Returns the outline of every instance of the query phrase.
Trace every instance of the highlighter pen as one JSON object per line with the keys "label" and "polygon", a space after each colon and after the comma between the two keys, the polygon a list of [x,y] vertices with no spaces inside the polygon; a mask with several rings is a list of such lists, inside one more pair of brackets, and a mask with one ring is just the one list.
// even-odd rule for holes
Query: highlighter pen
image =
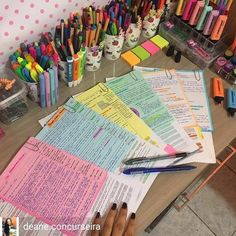
{"label": "highlighter pen", "polygon": [[49,107],[51,106],[51,102],[50,87],[50,77],[48,72],[46,71],[42,74],[44,74],[45,82],[46,99],[46,106]]}
{"label": "highlighter pen", "polygon": [[236,51],[236,36],[235,38],[229,49],[234,52]]}
{"label": "highlighter pen", "polygon": [[59,98],[59,87],[58,72],[58,67],[57,66],[53,66],[54,76],[55,83],[56,95],[56,102],[58,102]]}
{"label": "highlighter pen", "polygon": [[185,8],[184,11],[182,18],[182,20],[187,21],[189,21],[191,15],[195,6],[196,6],[197,0],[189,0],[188,3],[187,3]]}
{"label": "highlighter pen", "polygon": [[54,70],[50,68],[48,70],[50,81],[50,90],[51,100],[51,104],[54,105],[56,104],[56,88],[54,74]]}
{"label": "highlighter pen", "polygon": [[176,12],[177,17],[178,16],[182,16],[183,14],[183,12],[185,8],[187,1],[188,0],[179,0],[178,3],[177,9]]}
{"label": "highlighter pen", "polygon": [[78,85],[79,73],[79,62],[80,64],[79,58],[77,54],[74,54],[73,59],[73,85],[76,86]]}
{"label": "highlighter pen", "polygon": [[46,92],[45,79],[43,74],[41,72],[39,75],[40,91],[40,106],[43,108],[47,107],[46,106]]}
{"label": "highlighter pen", "polygon": [[189,25],[193,25],[192,26],[196,25],[199,20],[199,19],[204,8],[204,1],[198,1],[196,4],[196,5],[192,13],[189,21]]}
{"label": "highlighter pen", "polygon": [[27,78],[27,82],[32,82],[30,83],[34,82],[31,78],[29,70],[25,67],[25,68],[22,69],[22,74]]}
{"label": "highlighter pen", "polygon": [[202,31],[206,21],[208,17],[207,16],[212,10],[213,8],[210,6],[205,6],[200,17],[196,27],[196,30],[201,31]]}
{"label": "highlighter pen", "polygon": [[232,116],[233,118],[235,111],[236,113],[236,90],[230,89],[228,89],[227,92],[227,111],[229,112],[230,116]]}
{"label": "highlighter pen", "polygon": [[219,104],[221,104],[222,101],[224,101],[224,90],[223,83],[221,79],[222,78],[216,77],[214,77],[213,80],[213,97],[215,102]]}
{"label": "highlighter pen", "polygon": [[81,49],[77,54],[79,58],[80,62],[79,69],[79,79],[78,83],[80,83],[83,77],[85,69],[86,57],[86,49],[83,47],[81,47]]}
{"label": "highlighter pen", "polygon": [[70,56],[68,56],[67,59],[67,75],[68,87],[72,87],[73,83],[73,58]]}
{"label": "highlighter pen", "polygon": [[228,18],[228,16],[224,15],[220,15],[217,20],[214,27],[210,37],[211,40],[215,41],[219,40],[223,32],[224,28],[226,24],[226,22]]}
{"label": "highlighter pen", "polygon": [[208,18],[206,23],[204,27],[203,34],[203,35],[208,36],[212,33],[214,26],[217,20],[219,15],[219,11],[218,10],[215,10],[211,11]]}

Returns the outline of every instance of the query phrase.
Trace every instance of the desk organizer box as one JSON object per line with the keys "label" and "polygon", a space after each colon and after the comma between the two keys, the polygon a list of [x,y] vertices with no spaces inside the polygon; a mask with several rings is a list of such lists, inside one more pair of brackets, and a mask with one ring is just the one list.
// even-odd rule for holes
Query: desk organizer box
{"label": "desk organizer box", "polygon": [[6,79],[9,80],[13,80],[15,81],[10,89],[5,89],[5,85],[4,87],[2,83],[0,83],[0,121],[6,124],[8,124],[18,119],[24,115],[28,112],[27,100],[26,95],[27,95],[27,91],[25,86],[23,82],[17,78],[17,76],[12,72],[10,68],[4,68],[4,70],[0,72],[1,81]]}
{"label": "desk organizer box", "polygon": [[236,54],[232,54],[234,53],[230,50],[227,50],[224,55],[221,56],[217,58],[214,65],[215,71],[218,74],[224,79],[230,83],[234,85],[236,85]]}
{"label": "desk organizer box", "polygon": [[223,43],[224,38],[216,42],[213,42],[186,23],[176,16],[174,15],[168,20],[160,24],[159,30],[159,34],[169,41],[173,45],[179,50],[181,51],[183,55],[198,66],[203,69],[212,65],[215,60],[227,47],[224,42]]}

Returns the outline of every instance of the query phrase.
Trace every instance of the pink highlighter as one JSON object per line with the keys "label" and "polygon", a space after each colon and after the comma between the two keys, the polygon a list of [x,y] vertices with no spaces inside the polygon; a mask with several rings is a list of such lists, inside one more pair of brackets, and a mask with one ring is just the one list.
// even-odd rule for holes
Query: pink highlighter
{"label": "pink highlighter", "polygon": [[192,13],[189,21],[189,25],[195,26],[197,23],[200,17],[205,4],[205,1],[198,1],[196,4],[196,5]]}
{"label": "pink highlighter", "polygon": [[196,5],[197,1],[198,0],[189,0],[187,3],[185,8],[184,11],[182,18],[182,20],[187,21],[189,21],[190,17],[191,16],[194,9]]}
{"label": "pink highlighter", "polygon": [[210,14],[204,27],[203,34],[203,35],[208,36],[212,33],[214,26],[218,18],[219,14],[219,10],[212,10]]}

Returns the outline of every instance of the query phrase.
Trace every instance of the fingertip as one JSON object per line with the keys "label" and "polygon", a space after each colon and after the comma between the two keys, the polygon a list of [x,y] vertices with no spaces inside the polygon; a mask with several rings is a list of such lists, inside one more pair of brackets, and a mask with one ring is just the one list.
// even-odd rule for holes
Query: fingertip
{"label": "fingertip", "polygon": [[122,207],[123,209],[127,209],[127,203],[125,202],[123,202]]}
{"label": "fingertip", "polygon": [[133,219],[137,218],[136,217],[136,214],[134,213],[132,213],[130,218]]}
{"label": "fingertip", "polygon": [[97,212],[96,215],[96,219],[100,218],[100,212]]}
{"label": "fingertip", "polygon": [[117,204],[115,203],[114,202],[111,208],[111,210],[116,210],[117,208]]}

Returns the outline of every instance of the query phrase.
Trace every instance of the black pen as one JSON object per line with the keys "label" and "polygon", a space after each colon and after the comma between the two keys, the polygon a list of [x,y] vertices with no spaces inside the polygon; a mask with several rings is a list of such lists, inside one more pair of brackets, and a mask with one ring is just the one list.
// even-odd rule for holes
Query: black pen
{"label": "black pen", "polygon": [[[200,151],[200,149],[198,149],[192,152],[181,152],[171,155],[167,154],[165,155],[161,155],[146,157],[137,157],[129,159],[124,160],[123,163],[126,165],[132,165],[146,163],[154,161],[162,160],[166,160],[171,159],[180,158],[181,160],[194,154],[195,153]],[[178,160],[179,159],[175,160],[178,161]]]}

